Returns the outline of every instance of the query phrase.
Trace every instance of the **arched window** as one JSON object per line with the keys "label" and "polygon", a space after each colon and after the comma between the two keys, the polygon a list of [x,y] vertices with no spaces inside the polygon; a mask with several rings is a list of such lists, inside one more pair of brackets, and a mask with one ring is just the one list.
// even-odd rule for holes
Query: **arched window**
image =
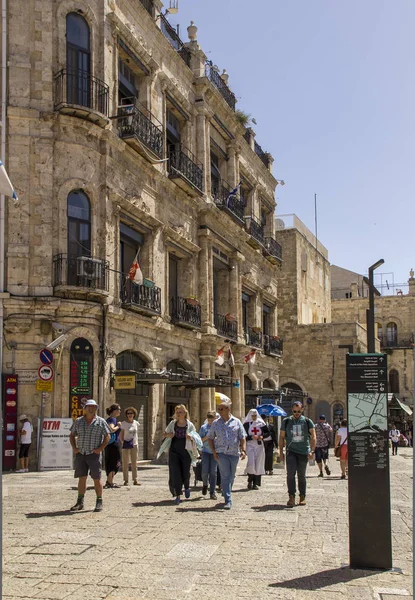
{"label": "arched window", "polygon": [[393,369],[391,369],[389,373],[389,392],[392,393],[399,393],[399,374],[397,370]]}
{"label": "arched window", "polygon": [[90,106],[90,32],[89,27],[85,19],[80,15],[76,13],[68,13],[66,21],[67,89],[67,102],[71,104],[78,104],[82,106]]}
{"label": "arched window", "polygon": [[263,389],[275,389],[275,387],[273,383],[268,379],[267,379],[263,381]]}
{"label": "arched window", "polygon": [[116,369],[123,371],[138,371],[146,367],[145,361],[136,353],[132,351],[127,350],[117,355],[116,360]]}
{"label": "arched window", "polygon": [[386,345],[389,346],[396,346],[397,344],[397,327],[396,323],[392,322],[387,323],[386,332]]}
{"label": "arched window", "polygon": [[91,257],[91,218],[90,203],[86,194],[82,190],[73,191],[68,195],[67,206],[67,214],[68,224],[67,228],[68,234],[68,256],[73,257],[86,256]]}

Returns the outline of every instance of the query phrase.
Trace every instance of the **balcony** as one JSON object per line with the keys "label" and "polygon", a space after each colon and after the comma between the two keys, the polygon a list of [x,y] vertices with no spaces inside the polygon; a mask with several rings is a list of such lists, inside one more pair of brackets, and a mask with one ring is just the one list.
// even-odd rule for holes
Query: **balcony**
{"label": "balcony", "polygon": [[180,187],[192,195],[198,195],[203,193],[203,167],[186,147],[180,144],[169,147],[169,177]]}
{"label": "balcony", "polygon": [[238,337],[238,324],[236,319],[232,318],[228,315],[221,314],[215,312],[214,317],[214,323],[217,330],[218,335],[226,338],[232,340],[237,341]]}
{"label": "balcony", "polygon": [[282,248],[280,244],[272,237],[265,237],[264,250],[263,255],[273,264],[282,264]]}
{"label": "balcony", "polygon": [[267,152],[263,151],[262,147],[255,141],[254,142],[254,149],[255,153],[260,159],[267,168],[271,167],[270,166],[270,154]]}
{"label": "balcony", "polygon": [[232,218],[237,220],[240,224],[244,224],[244,211],[245,205],[238,196],[237,193],[233,194],[233,189],[223,180],[218,181],[212,179],[211,186],[211,194],[217,207],[222,210],[228,213]]}
{"label": "balcony", "polygon": [[263,339],[262,332],[256,328],[247,327],[246,331],[245,332],[245,337],[246,345],[251,346],[257,348],[262,348],[263,344]]}
{"label": "balcony", "polygon": [[264,226],[254,216],[250,216],[245,218],[246,224],[246,230],[251,236],[248,243],[255,248],[262,248],[265,243],[264,230]]}
{"label": "balcony", "polygon": [[414,348],[414,335],[409,333],[398,337],[389,337],[389,339],[387,335],[379,335],[378,337],[380,341],[381,348],[385,349],[388,348],[392,349],[395,348]]}
{"label": "balcony", "polygon": [[213,65],[212,61],[208,61],[205,65],[205,75],[211,82],[219,92],[232,110],[235,110],[236,98],[220,75],[217,69]]}
{"label": "balcony", "polygon": [[109,88],[107,84],[86,72],[82,71],[73,72],[63,69],[54,75],[54,109],[62,113],[76,116],[93,122],[101,126],[105,126],[108,122],[109,92]]}
{"label": "balcony", "polygon": [[53,259],[53,285],[57,294],[61,292],[67,293],[69,287],[71,287],[73,292],[77,291],[84,293],[100,295],[106,295],[109,288],[109,262],[105,260],[94,258],[87,256],[68,256],[65,254],[58,254]]}
{"label": "balcony", "polygon": [[148,13],[152,16],[154,16],[154,1],[152,0],[140,0],[140,2]]}
{"label": "balcony", "polygon": [[153,285],[149,286],[150,283],[145,280],[143,285],[139,285],[131,281],[127,275],[121,274],[120,297],[123,306],[129,308],[129,307],[137,309],[138,311],[148,315],[161,314],[161,289],[158,287]]}
{"label": "balcony", "polygon": [[191,55],[190,51],[184,44],[180,38],[176,30],[168,21],[164,15],[160,12],[160,27],[163,34],[167,39],[171,45],[177,52],[182,59],[189,68],[190,66]]}
{"label": "balcony", "polygon": [[137,102],[135,98],[125,99],[125,103],[118,107],[118,113],[117,115],[119,136],[123,139],[137,151],[148,159],[148,152],[152,153],[156,158],[163,159],[164,147],[164,132],[162,124],[150,112]]}
{"label": "balcony", "polygon": [[201,308],[198,302],[193,300],[180,297],[176,297],[171,299],[170,313],[172,322],[181,326],[193,329],[201,327]]}
{"label": "balcony", "polygon": [[278,337],[279,336],[274,336],[264,335],[264,351],[266,355],[271,356],[278,357],[282,357],[283,349],[283,340]]}

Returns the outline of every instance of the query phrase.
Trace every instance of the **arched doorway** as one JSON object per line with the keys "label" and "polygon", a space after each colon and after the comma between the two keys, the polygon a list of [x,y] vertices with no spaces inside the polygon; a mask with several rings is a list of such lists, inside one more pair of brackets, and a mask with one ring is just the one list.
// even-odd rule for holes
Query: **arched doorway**
{"label": "arched doorway", "polygon": [[389,392],[392,393],[398,394],[399,392],[399,372],[395,369],[391,369],[389,372]]}
{"label": "arched doorway", "polygon": [[[136,409],[138,414],[137,419],[140,424],[138,431],[138,459],[143,460],[147,458],[148,422],[148,412],[149,384],[136,382],[135,388],[130,390],[116,390],[116,401],[121,407],[121,412],[120,419],[124,421],[125,417],[124,412],[127,407],[132,406]],[[116,367],[117,371],[138,371],[146,367],[146,363],[138,353],[131,351],[124,351],[117,356],[116,361]]]}
{"label": "arched doorway", "polygon": [[341,425],[340,424],[341,422],[344,418],[344,408],[343,404],[339,403],[337,403],[333,405],[333,426]]}
{"label": "arched doorway", "polygon": [[247,394],[246,392],[254,389],[253,384],[249,376],[245,375],[244,376],[244,380],[245,402],[245,412],[243,416],[244,418],[248,412],[251,408],[255,408],[257,405],[257,396]]}
{"label": "arched doorway", "polygon": [[[304,403],[303,389],[299,385],[293,382],[288,382],[280,386],[283,391],[285,387],[290,392],[281,394],[281,400],[280,404],[283,409],[287,412],[287,416],[291,414],[291,408],[292,404],[295,400],[299,400]],[[299,392],[297,396],[295,392]]]}
{"label": "arched doorway", "polygon": [[[166,384],[166,425],[173,419],[175,405],[182,404],[189,410],[191,389],[189,388],[178,385]],[[167,370],[173,373],[179,373],[187,370],[185,366],[177,360],[172,360],[167,365]],[[190,414],[190,420],[192,420],[192,416]]]}
{"label": "arched doorway", "polygon": [[315,420],[317,421],[319,419],[320,415],[324,414],[326,418],[326,422],[330,424],[331,425],[332,424],[331,415],[331,408],[329,402],[325,401],[319,401],[316,406]]}

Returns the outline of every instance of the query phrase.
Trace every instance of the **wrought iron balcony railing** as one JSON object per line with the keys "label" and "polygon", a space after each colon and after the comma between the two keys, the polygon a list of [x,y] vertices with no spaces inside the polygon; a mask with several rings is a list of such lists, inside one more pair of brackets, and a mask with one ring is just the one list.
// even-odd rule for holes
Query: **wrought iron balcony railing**
{"label": "wrought iron balcony railing", "polygon": [[268,152],[263,151],[262,147],[255,141],[254,142],[254,150],[257,155],[266,167],[268,168],[270,163],[269,156]]}
{"label": "wrought iron balcony railing", "polygon": [[203,169],[202,164],[198,162],[196,158],[186,147],[181,144],[177,144],[169,147],[169,172],[171,177],[173,178],[178,175],[183,178],[199,191],[203,193]]}
{"label": "wrought iron balcony railing", "polygon": [[225,181],[212,179],[211,184],[211,193],[217,207],[227,212],[232,216],[237,218],[240,222],[244,223],[244,210],[245,204],[240,199],[237,194],[232,194],[233,189]]}
{"label": "wrought iron balcony railing", "polygon": [[108,291],[109,285],[109,262],[105,260],[94,258],[87,256],[70,256],[60,253],[53,258],[53,286],[72,286],[80,288],[85,288],[104,291]]}
{"label": "wrought iron balcony railing", "polygon": [[140,0],[140,2],[149,14],[152,16],[154,15],[154,1],[152,0]]}
{"label": "wrought iron balcony railing", "polygon": [[282,263],[282,248],[280,244],[272,237],[265,237],[265,244],[264,242],[265,250],[265,254],[268,259],[272,262],[276,263],[277,262]]}
{"label": "wrought iron balcony railing", "polygon": [[236,341],[238,337],[238,321],[226,315],[215,312],[214,317],[214,323],[218,333],[218,335],[231,339]]}
{"label": "wrought iron balcony railing", "polygon": [[176,30],[168,21],[164,15],[160,13],[160,17],[161,21],[160,24],[161,30],[164,35],[185,63],[190,67],[191,54],[190,51],[184,44],[180,38]]}
{"label": "wrought iron balcony railing", "polygon": [[248,326],[245,332],[245,334],[246,344],[257,348],[262,348],[263,344],[263,339],[262,341],[263,336],[261,331],[256,331],[255,328],[252,328]]}
{"label": "wrought iron balcony railing", "polygon": [[386,335],[379,335],[380,344],[382,348],[410,348],[414,347],[414,335],[409,333],[402,336],[393,337],[391,338]]}
{"label": "wrought iron balcony railing", "polygon": [[173,297],[170,302],[171,305],[170,312],[172,322],[179,325],[190,326],[193,328],[201,328],[201,307],[197,302],[181,297]]}
{"label": "wrought iron balcony railing", "polygon": [[274,336],[264,335],[264,351],[266,355],[273,356],[282,356],[283,350],[283,340],[278,337],[279,336]]}
{"label": "wrought iron balcony railing", "polygon": [[264,227],[259,220],[254,217],[255,216],[251,216],[246,218],[246,228],[248,232],[262,247],[265,243],[264,231]]}
{"label": "wrought iron balcony railing", "polygon": [[[164,142],[164,133],[162,124],[150,112],[137,102],[135,98],[124,99],[124,104],[118,107],[118,113],[117,115],[119,136],[124,139],[135,139],[143,144],[159,158],[163,158]],[[126,103],[131,99],[131,104]]]}
{"label": "wrought iron balcony railing", "polygon": [[100,113],[108,117],[109,97],[109,86],[104,82],[84,71],[70,71],[66,69],[61,69],[54,77],[54,86],[55,102],[54,100],[55,109],[59,110],[64,105],[70,105],[83,107]]}
{"label": "wrought iron balcony railing", "polygon": [[147,312],[159,314],[161,313],[161,289],[156,286],[150,287],[147,285],[140,285],[131,281],[126,274],[121,274],[120,295],[123,305],[135,307],[143,309]]}
{"label": "wrought iron balcony railing", "polygon": [[220,75],[218,71],[214,66],[212,61],[208,61],[205,65],[205,74],[206,76],[218,90],[229,106],[235,111],[236,98],[225,82]]}

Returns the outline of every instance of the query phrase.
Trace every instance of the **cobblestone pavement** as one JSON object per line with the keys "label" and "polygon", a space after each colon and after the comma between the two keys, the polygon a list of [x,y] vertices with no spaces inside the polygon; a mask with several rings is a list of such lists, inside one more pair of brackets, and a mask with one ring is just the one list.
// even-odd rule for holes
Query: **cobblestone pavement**
{"label": "cobblestone pavement", "polygon": [[347,481],[340,480],[339,463],[331,459],[332,477],[317,478],[317,468],[308,468],[307,507],[286,508],[285,473],[280,468],[272,476],[264,477],[260,491],[248,491],[240,465],[234,488],[232,511],[221,510],[222,503],[201,497],[201,487],[194,488],[191,498],[174,507],[168,491],[166,466],[146,464],[140,468],[141,487],[125,487],[115,490],[104,490],[104,512],[93,513],[95,495],[91,485],[87,492],[84,512],[71,514],[67,510],[76,500],[76,483],[71,472],[12,474],[4,475],[4,548],[3,599],[8,600],[20,598],[80,600],[99,599],[157,600],[191,598],[195,600],[251,598],[340,600],[345,597],[366,600],[394,600],[411,598],[412,566],[412,449],[403,449],[397,457],[391,457],[391,479],[394,566],[404,573],[361,571],[344,568],[348,561]]}

